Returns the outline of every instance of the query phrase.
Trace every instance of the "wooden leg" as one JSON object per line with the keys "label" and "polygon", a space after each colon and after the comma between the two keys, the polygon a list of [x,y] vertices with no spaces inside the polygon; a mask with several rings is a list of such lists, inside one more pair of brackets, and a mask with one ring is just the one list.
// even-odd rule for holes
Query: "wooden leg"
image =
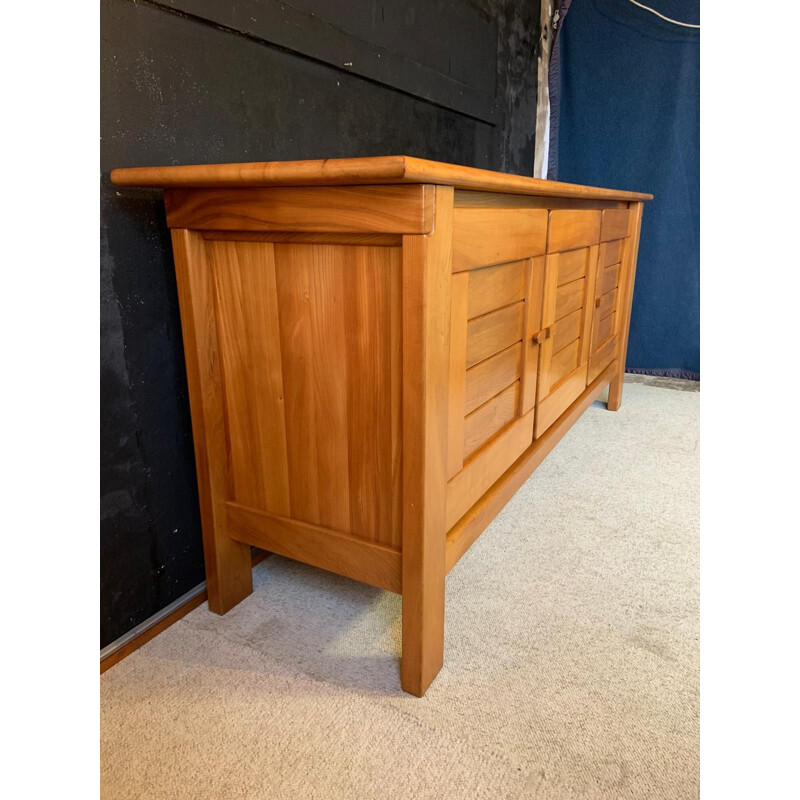
{"label": "wooden leg", "polygon": [[437,186],[435,190],[435,230],[424,236],[405,236],[403,240],[403,408],[402,618],[402,647],[401,684],[405,692],[421,697],[442,667],[443,661],[445,575],[449,363],[450,353],[452,213],[454,196],[452,188]]}
{"label": "wooden leg", "polygon": [[620,409],[624,379],[624,366],[619,369],[609,385],[608,396],[607,409],[611,411],[616,411]]}
{"label": "wooden leg", "polygon": [[250,547],[226,536],[223,503],[228,491],[227,455],[219,362],[212,273],[201,234],[195,231],[173,228],[172,235],[180,307],[197,471],[209,610],[222,615],[252,592]]}
{"label": "wooden leg", "polygon": [[[632,204],[632,212],[629,223],[629,238],[625,240],[623,273],[625,282],[625,300],[621,304],[618,311],[618,328],[621,338],[617,353],[617,362],[618,370],[615,376],[610,382],[607,409],[613,411],[619,410],[621,403],[628,346],[628,342],[639,242],[643,205],[642,201]],[[619,321],[619,313],[624,314]]]}
{"label": "wooden leg", "polygon": [[404,691],[419,697],[423,696],[443,665],[444,643],[444,602],[445,598],[444,549],[443,545],[440,559],[436,559],[436,565],[428,564],[428,569],[417,570],[414,574],[404,566],[402,604],[402,643],[401,684]]}
{"label": "wooden leg", "polygon": [[[209,610],[220,615],[224,614],[252,593],[252,571],[250,546],[211,531],[209,536],[204,529],[204,546]],[[209,542],[209,538],[214,538],[215,542]]]}

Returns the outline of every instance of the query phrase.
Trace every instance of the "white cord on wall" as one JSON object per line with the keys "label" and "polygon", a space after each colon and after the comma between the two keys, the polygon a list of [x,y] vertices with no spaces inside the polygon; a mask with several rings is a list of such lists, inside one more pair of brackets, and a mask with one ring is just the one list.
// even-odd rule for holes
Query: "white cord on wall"
{"label": "white cord on wall", "polygon": [[669,23],[680,26],[699,30],[701,25],[682,22],[672,19],[645,5],[635,0],[628,0],[633,4],[653,14]]}

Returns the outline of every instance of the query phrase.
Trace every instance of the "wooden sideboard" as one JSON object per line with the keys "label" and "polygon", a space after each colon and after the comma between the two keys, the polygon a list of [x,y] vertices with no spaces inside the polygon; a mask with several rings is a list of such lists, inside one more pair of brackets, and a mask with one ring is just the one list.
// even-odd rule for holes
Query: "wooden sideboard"
{"label": "wooden sideboard", "polygon": [[443,664],[445,577],[487,525],[607,384],[611,411],[620,406],[642,207],[651,195],[558,183],[399,156],[376,158],[120,169],[110,175],[116,185],[162,187],[172,236],[191,404],[210,610],[223,614],[252,592],[250,544],[402,595],[402,688],[421,697]]}

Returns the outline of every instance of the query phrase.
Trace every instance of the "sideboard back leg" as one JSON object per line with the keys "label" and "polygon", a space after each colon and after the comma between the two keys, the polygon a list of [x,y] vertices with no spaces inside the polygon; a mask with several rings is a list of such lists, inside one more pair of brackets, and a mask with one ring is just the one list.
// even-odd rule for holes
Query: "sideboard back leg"
{"label": "sideboard back leg", "polygon": [[641,222],[644,202],[633,202],[629,204],[631,212],[629,219],[629,244],[624,255],[625,265],[624,271],[625,289],[623,304],[624,316],[621,328],[622,334],[617,359],[617,371],[609,386],[607,409],[611,411],[617,411],[621,404],[628,344],[629,329],[640,236]]}
{"label": "sideboard back leg", "polygon": [[435,190],[435,229],[429,234],[403,237],[403,501],[402,524],[402,647],[401,684],[405,691],[418,696],[423,695],[443,665],[444,626],[446,521],[446,461],[448,417],[453,188],[437,186]]}
{"label": "sideboard back leg", "polygon": [[172,234],[178,292],[181,315],[197,472],[209,609],[218,614],[224,614],[252,592],[252,571],[249,545],[235,541],[227,536],[225,529],[224,504],[228,489],[227,460],[214,297],[213,275],[202,237],[198,232],[182,229],[173,229]]}

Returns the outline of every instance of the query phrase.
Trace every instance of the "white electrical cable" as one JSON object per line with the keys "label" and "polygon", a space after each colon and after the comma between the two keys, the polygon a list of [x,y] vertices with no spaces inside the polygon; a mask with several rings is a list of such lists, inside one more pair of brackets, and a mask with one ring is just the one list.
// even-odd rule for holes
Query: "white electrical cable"
{"label": "white electrical cable", "polygon": [[682,22],[670,18],[647,6],[635,0],[628,0],[633,4],[645,10],[670,23],[675,25],[699,30],[701,25]]}

